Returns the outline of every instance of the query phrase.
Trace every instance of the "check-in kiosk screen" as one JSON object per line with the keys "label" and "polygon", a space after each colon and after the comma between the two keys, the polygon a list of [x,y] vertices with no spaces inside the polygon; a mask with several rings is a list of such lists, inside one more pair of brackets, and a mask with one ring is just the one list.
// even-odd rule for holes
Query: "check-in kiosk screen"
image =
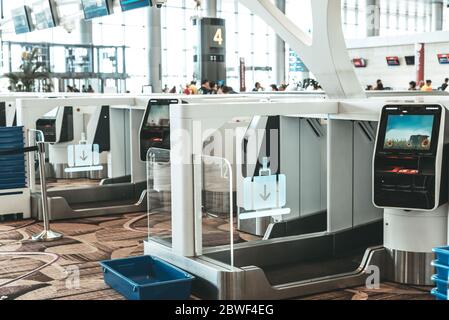
{"label": "check-in kiosk screen", "polygon": [[169,106],[167,105],[156,105],[152,106],[151,111],[149,114],[146,124],[147,127],[149,127],[158,128],[156,127],[166,128],[170,127],[170,123]]}
{"label": "check-in kiosk screen", "polygon": [[150,148],[156,148],[170,150],[170,104],[178,104],[178,100],[166,99],[156,99],[150,101],[146,111],[140,135],[141,160],[146,162],[147,153]]}
{"label": "check-in kiosk screen", "polygon": [[429,151],[431,146],[432,133],[434,125],[434,115],[389,115],[388,117],[385,137],[384,146],[384,150],[395,150],[418,151]]}
{"label": "check-in kiosk screen", "polygon": [[[443,107],[437,105],[399,105],[395,106],[387,106],[383,108],[379,129],[374,166],[374,202],[378,207],[425,210],[431,210],[447,200],[447,186],[446,179],[439,180],[437,176],[447,176],[447,147],[442,144],[440,132],[446,128],[441,128],[442,116],[445,116]],[[438,161],[437,154],[443,154],[443,166]]]}

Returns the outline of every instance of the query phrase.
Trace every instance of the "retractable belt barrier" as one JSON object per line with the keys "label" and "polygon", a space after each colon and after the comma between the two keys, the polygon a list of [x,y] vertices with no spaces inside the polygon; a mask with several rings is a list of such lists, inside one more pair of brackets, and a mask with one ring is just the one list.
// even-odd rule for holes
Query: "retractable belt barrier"
{"label": "retractable belt barrier", "polygon": [[0,148],[0,156],[18,155],[19,154],[26,153],[35,152],[39,150],[40,149],[36,146],[37,147],[29,147],[17,149],[1,150]]}

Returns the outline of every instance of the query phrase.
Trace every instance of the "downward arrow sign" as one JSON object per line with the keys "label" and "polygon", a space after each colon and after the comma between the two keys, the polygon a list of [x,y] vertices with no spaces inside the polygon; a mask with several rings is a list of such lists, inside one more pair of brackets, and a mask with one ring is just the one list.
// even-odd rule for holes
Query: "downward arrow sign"
{"label": "downward arrow sign", "polygon": [[83,151],[81,156],[80,159],[84,161],[87,160],[88,156],[86,155],[85,151]]}
{"label": "downward arrow sign", "polygon": [[270,198],[271,194],[272,193],[268,193],[267,195],[267,185],[264,185],[264,194],[260,194],[260,196],[263,201],[267,201]]}

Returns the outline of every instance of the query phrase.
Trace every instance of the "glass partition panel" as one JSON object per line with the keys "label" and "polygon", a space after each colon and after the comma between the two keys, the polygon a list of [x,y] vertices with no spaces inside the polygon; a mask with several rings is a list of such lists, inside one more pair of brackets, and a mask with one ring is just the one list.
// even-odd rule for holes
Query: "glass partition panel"
{"label": "glass partition panel", "polygon": [[[195,175],[195,192],[201,191],[201,207],[196,209],[197,248],[201,247],[204,253],[217,248],[225,248],[229,250],[229,254],[226,254],[226,261],[232,268],[234,265],[234,244],[244,242],[237,231],[236,216],[235,196],[234,192],[235,188],[232,165],[229,161],[223,158],[203,155],[201,158],[200,180],[198,182],[198,175]],[[198,229],[201,229],[201,243],[198,243],[199,234]]]}
{"label": "glass partition panel", "polygon": [[147,207],[148,239],[154,241],[161,243],[169,247],[172,247],[172,236],[171,191],[171,175],[170,150],[155,148],[150,148],[147,153]]}
{"label": "glass partition panel", "polygon": [[[111,108],[107,106],[92,106],[79,108],[75,106],[65,106],[56,108],[41,116],[36,122],[36,128],[42,131],[46,142],[46,167],[49,191],[59,191],[83,188],[96,188],[100,186],[109,186],[114,184],[131,183],[130,164],[127,157],[130,153],[129,128],[129,110]],[[140,194],[135,197],[129,197],[129,202],[133,198],[134,204],[139,198]],[[98,197],[99,202],[110,201],[103,197]]]}
{"label": "glass partition panel", "polygon": [[[316,234],[325,232],[327,228],[326,195],[327,137],[327,123],[320,119],[308,119],[296,117],[268,117],[260,116],[253,119],[244,129],[235,131],[234,141],[224,141],[228,150],[231,143],[236,151],[235,156],[227,155],[231,167],[230,172],[234,172],[231,187],[223,172],[223,159],[203,164],[203,226],[207,223],[217,229],[229,231],[230,218],[232,218],[233,232],[227,236],[228,242],[234,242],[234,246],[218,242],[220,238],[216,232],[212,238],[214,242],[208,243],[207,233],[211,228],[204,227],[203,238],[204,255],[225,264],[230,264],[231,255],[236,268],[256,266],[267,272],[269,281],[276,285],[284,282],[284,270],[288,275],[288,279],[296,280],[297,272],[290,273],[286,268],[290,266],[294,269],[297,262],[308,259],[309,253],[300,251],[304,242],[306,246],[314,244],[314,240],[302,242],[296,239],[309,237],[314,238]],[[232,215],[224,216],[225,208],[229,208],[229,197],[225,191],[225,186],[233,191]],[[204,162],[209,159],[205,157]]]}
{"label": "glass partition panel", "polygon": [[[144,178],[140,181],[132,181],[131,177],[130,111],[126,109],[126,105],[122,108],[106,106],[66,106],[56,108],[38,118],[36,122],[36,128],[42,132],[45,142],[46,159],[45,168],[47,179],[48,197],[61,207],[55,215],[57,219],[63,219],[75,217],[80,213],[84,215],[98,216],[110,214],[141,212],[146,210],[145,195],[146,183]],[[38,190],[39,183],[37,165],[31,167],[29,180],[34,191]]]}
{"label": "glass partition panel", "polygon": [[[229,265],[232,260],[236,268],[259,268],[270,284],[276,286],[340,275],[356,273],[362,263],[367,248],[377,245],[382,233],[382,222],[372,219],[367,223],[348,218],[351,228],[335,231],[327,228],[330,218],[336,216],[341,219],[346,213],[354,213],[349,217],[358,217],[354,214],[375,209],[369,197],[371,185],[370,176],[374,146],[372,136],[375,126],[354,121],[289,116],[255,117],[239,136],[234,136],[235,142],[225,141],[226,146],[234,144],[236,152],[236,160],[232,165],[236,180],[232,186],[237,200],[230,216],[221,215],[230,200],[224,195],[226,178],[223,174],[223,160],[203,164],[203,232],[203,255],[218,262]],[[231,245],[219,241],[223,237],[217,231],[212,237],[214,242],[208,243],[207,233],[211,228],[204,227],[205,222],[217,229],[229,231],[229,223],[233,226],[233,236],[227,235]],[[341,209],[343,198],[348,205],[348,209]],[[226,154],[227,160],[234,158]],[[335,197],[340,192],[340,198]]]}

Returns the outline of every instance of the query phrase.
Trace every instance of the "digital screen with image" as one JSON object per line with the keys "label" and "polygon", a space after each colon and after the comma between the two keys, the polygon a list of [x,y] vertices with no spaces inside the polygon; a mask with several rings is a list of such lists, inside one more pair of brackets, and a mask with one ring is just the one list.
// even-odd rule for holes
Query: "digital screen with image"
{"label": "digital screen with image", "polygon": [[434,120],[434,115],[389,115],[388,117],[384,147],[385,150],[391,149],[392,150],[407,150],[426,151],[430,150]]}
{"label": "digital screen with image", "polygon": [[41,2],[37,2],[32,5],[32,10],[34,14],[36,28],[39,30],[56,27],[56,23],[55,18],[53,15],[53,11],[51,3],[49,0],[46,0]]}
{"label": "digital screen with image", "polygon": [[122,11],[126,11],[135,9],[149,6],[151,5],[150,0],[120,0],[120,4],[122,9]]}
{"label": "digital screen with image", "polygon": [[21,34],[31,32],[32,30],[30,23],[29,16],[27,11],[27,7],[23,6],[22,7],[12,10],[12,17],[16,34]]}
{"label": "digital screen with image", "polygon": [[82,4],[84,12],[85,19],[89,20],[95,18],[109,15],[109,9],[108,4],[106,0],[82,0]]}
{"label": "digital screen with image", "polygon": [[152,105],[151,108],[149,116],[147,120],[147,127],[170,127],[170,110],[168,105]]}

